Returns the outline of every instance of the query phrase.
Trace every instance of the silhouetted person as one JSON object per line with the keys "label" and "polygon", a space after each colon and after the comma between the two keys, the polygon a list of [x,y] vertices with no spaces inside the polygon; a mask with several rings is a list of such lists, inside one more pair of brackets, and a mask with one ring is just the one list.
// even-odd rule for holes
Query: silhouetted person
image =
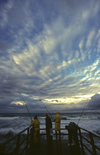
{"label": "silhouetted person", "polygon": [[[78,141],[78,133],[77,133],[77,130],[78,130],[78,125],[73,122],[70,122],[69,125],[66,125],[66,128],[68,130],[68,135],[69,135],[69,146],[70,146],[70,152],[71,152],[71,154],[73,154],[72,147],[73,144],[76,146],[77,149],[77,152],[76,153],[78,155],[82,154],[80,153],[80,146],[79,146],[79,141]],[[73,143],[74,142],[74,143]]]}
{"label": "silhouetted person", "polygon": [[52,142],[52,136],[50,134],[50,129],[52,128],[52,124],[51,119],[48,115],[48,113],[45,114],[46,118],[46,131],[47,141],[47,145],[48,149],[51,148]]}

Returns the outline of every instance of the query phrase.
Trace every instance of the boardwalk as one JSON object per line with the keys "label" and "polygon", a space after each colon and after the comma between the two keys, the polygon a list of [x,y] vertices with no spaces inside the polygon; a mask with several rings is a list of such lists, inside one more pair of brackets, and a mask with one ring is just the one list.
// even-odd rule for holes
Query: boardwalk
{"label": "boardwalk", "polygon": [[52,148],[51,146],[49,150],[47,147],[47,141],[45,140],[40,140],[39,145],[35,146],[35,145],[31,143],[29,150],[29,154],[32,155],[80,155],[80,153],[76,146],[68,146],[68,140],[63,140],[59,141],[58,139],[57,143],[54,139],[53,142]]}
{"label": "boardwalk", "polygon": [[[53,140],[52,143],[52,144],[49,148],[49,150],[47,147],[46,134],[42,132],[40,133],[40,137],[39,144],[36,146],[35,146],[33,138],[33,130],[32,126],[30,126],[28,127],[16,135],[12,138],[0,145],[0,154],[4,154],[21,155],[86,155],[100,155],[100,136],[85,129],[80,127],[78,127],[77,135],[78,141],[75,141],[75,137],[73,134],[72,140],[78,145],[76,146],[69,146],[68,143],[69,132],[65,133],[61,132],[61,141],[57,140],[58,141]],[[61,131],[64,130],[68,131],[64,128],[61,128]],[[39,129],[42,131],[46,129]],[[55,133],[53,137],[55,140]],[[82,132],[83,131],[85,132]],[[74,132],[73,133],[74,135]]]}

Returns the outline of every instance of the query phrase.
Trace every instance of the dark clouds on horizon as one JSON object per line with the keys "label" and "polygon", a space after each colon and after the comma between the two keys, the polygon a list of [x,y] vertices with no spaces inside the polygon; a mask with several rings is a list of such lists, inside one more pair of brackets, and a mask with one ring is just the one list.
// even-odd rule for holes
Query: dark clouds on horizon
{"label": "dark clouds on horizon", "polygon": [[68,105],[64,103],[57,103],[57,100],[56,103],[53,103],[53,101],[50,101],[52,102],[47,104],[45,101],[45,103],[40,99],[35,99],[37,100],[31,99],[30,101],[30,98],[24,97],[24,101],[22,95],[20,94],[18,94],[17,97],[15,95],[16,100],[13,99],[15,98],[11,98],[3,97],[1,98],[1,102],[0,107],[1,105],[0,113],[10,113],[8,112],[15,113],[26,113],[28,112],[26,106],[28,107],[30,113],[34,113],[34,112],[36,113],[41,112],[43,113],[47,111],[47,108],[51,114],[52,112],[56,113],[59,109],[60,112],[69,112],[73,111],[82,112],[84,108],[84,111],[91,110],[93,111],[98,110],[100,111],[100,96],[99,94],[95,94],[94,97],[93,95],[89,101],[83,103],[83,102],[80,103],[80,107],[77,103],[77,105],[73,103],[71,103]]}
{"label": "dark clouds on horizon", "polygon": [[15,109],[15,112],[26,112],[25,106],[22,105],[23,101],[21,96],[23,96],[30,109],[33,113],[35,111],[41,112],[45,111],[44,104],[52,111],[61,110],[61,111],[72,110],[80,110],[88,103],[86,107],[88,109],[100,109],[99,98],[100,91],[99,87],[100,81],[100,16],[100,0],[90,0],[86,1],[80,0],[73,1],[67,0],[45,0],[41,1],[27,0],[22,1],[16,0],[2,0],[0,3],[0,112],[13,112]]}
{"label": "dark clouds on horizon", "polygon": [[100,94],[95,94],[95,95],[90,98],[92,99],[88,102],[87,106],[89,109],[100,110]]}

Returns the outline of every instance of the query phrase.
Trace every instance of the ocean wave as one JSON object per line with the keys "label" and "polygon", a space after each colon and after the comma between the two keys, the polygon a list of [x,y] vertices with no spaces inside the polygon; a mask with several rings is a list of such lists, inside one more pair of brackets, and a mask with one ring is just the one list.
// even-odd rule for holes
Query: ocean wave
{"label": "ocean wave", "polygon": [[100,117],[96,117],[99,119],[100,119]]}
{"label": "ocean wave", "polygon": [[87,117],[89,116],[85,117],[87,116],[80,117],[82,116],[78,117],[66,117],[67,120],[70,120],[68,119],[73,120],[80,120],[78,119],[85,120],[95,120],[100,119],[100,117],[94,117],[96,116],[92,117]]}
{"label": "ocean wave", "polygon": [[64,116],[60,118],[63,120],[67,120],[67,118],[68,117]]}
{"label": "ocean wave", "polygon": [[45,119],[47,117],[38,117],[38,119]]}
{"label": "ocean wave", "polygon": [[8,120],[19,119],[21,117],[17,116],[14,116],[16,117],[0,117],[0,120]]}
{"label": "ocean wave", "polygon": [[13,135],[17,134],[13,128],[1,128],[0,131],[1,136],[2,135],[13,134]]}

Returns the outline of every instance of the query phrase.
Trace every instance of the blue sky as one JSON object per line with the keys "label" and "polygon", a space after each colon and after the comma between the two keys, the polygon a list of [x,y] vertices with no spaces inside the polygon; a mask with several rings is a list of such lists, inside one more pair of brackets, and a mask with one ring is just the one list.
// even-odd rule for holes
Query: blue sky
{"label": "blue sky", "polygon": [[26,112],[26,109],[23,103],[22,95],[24,97],[25,101],[29,108],[30,112],[46,112],[44,105],[48,108],[50,112],[56,112],[58,109],[62,112],[66,112],[72,110],[77,110],[81,111],[86,104],[86,109],[91,110],[100,110],[100,90],[99,86],[100,82],[100,16],[100,0],[75,0],[47,0],[38,1],[30,0],[1,0],[0,3],[0,112]]}

